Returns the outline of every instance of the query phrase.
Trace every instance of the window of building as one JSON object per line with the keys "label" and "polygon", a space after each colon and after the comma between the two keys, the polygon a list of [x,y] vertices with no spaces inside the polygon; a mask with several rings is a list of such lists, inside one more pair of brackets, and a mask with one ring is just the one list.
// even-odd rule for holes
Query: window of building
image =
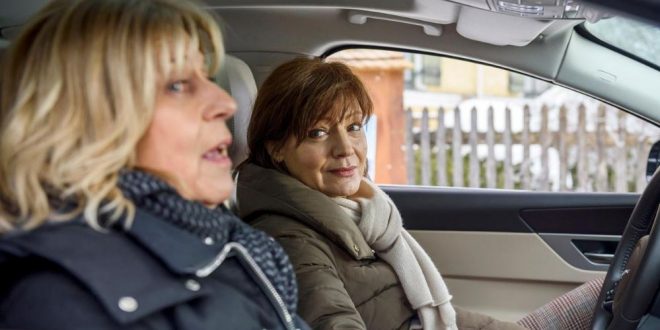
{"label": "window of building", "polygon": [[508,75],[508,86],[509,92],[513,95],[519,95],[523,93],[525,88],[525,80],[526,76],[514,72],[510,72]]}
{"label": "window of building", "polygon": [[441,58],[435,56],[425,55],[421,55],[422,69],[421,73],[422,79],[422,83],[426,86],[440,87],[441,82]]}

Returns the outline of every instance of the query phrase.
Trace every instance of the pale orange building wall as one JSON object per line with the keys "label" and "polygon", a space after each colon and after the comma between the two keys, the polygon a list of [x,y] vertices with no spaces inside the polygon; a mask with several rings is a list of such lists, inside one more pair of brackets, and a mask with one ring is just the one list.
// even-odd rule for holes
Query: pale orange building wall
{"label": "pale orange building wall", "polygon": [[[379,183],[398,184],[407,184],[405,161],[405,153],[402,147],[405,142],[404,132],[405,124],[405,117],[403,107],[403,92],[404,88],[403,69],[362,69],[351,67],[352,71],[361,79],[369,93],[374,104],[374,113],[377,117],[377,141],[376,160],[377,164],[375,181]],[[376,164],[369,164],[369,166],[376,166]]]}

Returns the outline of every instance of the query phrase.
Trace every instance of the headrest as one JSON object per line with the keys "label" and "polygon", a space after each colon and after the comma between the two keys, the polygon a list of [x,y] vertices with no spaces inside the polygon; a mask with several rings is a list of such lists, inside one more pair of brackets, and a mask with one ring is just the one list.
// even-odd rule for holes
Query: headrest
{"label": "headrest", "polygon": [[233,118],[228,124],[233,137],[233,143],[230,149],[230,154],[233,164],[237,165],[247,158],[248,149],[247,144],[247,129],[257,91],[255,80],[249,67],[245,62],[231,55],[226,55],[224,61],[217,78],[218,84],[228,92],[236,100],[238,108]]}

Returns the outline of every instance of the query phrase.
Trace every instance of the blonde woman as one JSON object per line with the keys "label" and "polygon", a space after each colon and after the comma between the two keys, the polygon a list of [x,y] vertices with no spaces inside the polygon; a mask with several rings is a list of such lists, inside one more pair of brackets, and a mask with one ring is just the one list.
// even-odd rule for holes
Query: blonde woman
{"label": "blonde woman", "polygon": [[227,150],[232,138],[225,123],[235,111],[235,101],[206,77],[218,70],[223,52],[219,30],[211,15],[188,1],[168,0],[57,0],[48,4],[25,25],[8,52],[2,82],[0,129],[0,328],[31,329],[289,329],[306,327],[296,315],[297,289],[291,265],[281,247],[266,235],[243,224],[221,205],[233,189]]}

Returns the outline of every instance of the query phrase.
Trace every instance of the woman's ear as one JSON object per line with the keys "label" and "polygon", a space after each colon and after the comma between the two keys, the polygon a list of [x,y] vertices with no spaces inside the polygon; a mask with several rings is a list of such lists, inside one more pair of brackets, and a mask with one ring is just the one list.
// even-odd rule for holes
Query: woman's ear
{"label": "woman's ear", "polygon": [[267,142],[266,143],[266,148],[268,152],[268,153],[273,161],[277,162],[281,162],[283,161],[283,157],[281,154],[281,150],[275,148],[275,144],[273,141],[269,141]]}

